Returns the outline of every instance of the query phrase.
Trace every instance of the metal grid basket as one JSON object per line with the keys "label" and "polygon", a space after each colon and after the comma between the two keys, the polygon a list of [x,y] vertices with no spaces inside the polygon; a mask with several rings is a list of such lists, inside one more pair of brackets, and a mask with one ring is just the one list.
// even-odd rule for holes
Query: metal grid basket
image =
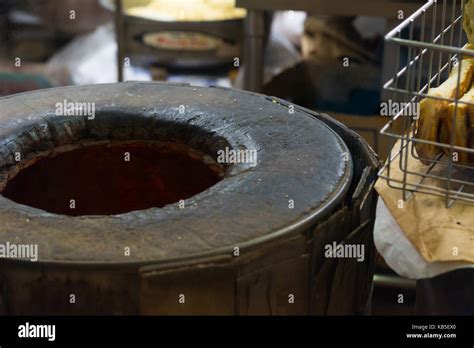
{"label": "metal grid basket", "polygon": [[[474,121],[474,103],[459,101],[462,64],[468,64],[464,59],[474,58],[474,50],[463,47],[467,40],[463,30],[464,0],[429,0],[426,4],[385,36],[386,43],[396,50],[396,65],[384,69],[394,69],[393,76],[384,86],[389,99],[385,102],[390,113],[390,119],[380,132],[392,138],[395,144],[391,154],[379,173],[380,177],[386,179],[389,186],[403,191],[403,200],[408,199],[415,191],[443,197],[446,202],[446,207],[450,207],[455,200],[474,203],[474,183],[472,179],[474,172],[474,124],[468,119],[458,119],[458,109],[460,104],[466,104],[468,109],[473,106],[472,116]],[[446,131],[447,113],[440,121],[436,132],[445,131],[448,141],[439,142],[439,136],[432,140],[416,136],[420,102],[425,98],[437,100],[441,103],[449,103],[450,110],[454,110],[450,119],[450,130]],[[428,92],[445,81],[454,67],[458,70],[454,98],[440,97]],[[456,122],[464,122],[469,129],[466,143],[460,144],[455,135]],[[430,158],[420,156],[417,148],[423,144],[434,145],[439,154]],[[461,157],[469,160],[459,161]]]}

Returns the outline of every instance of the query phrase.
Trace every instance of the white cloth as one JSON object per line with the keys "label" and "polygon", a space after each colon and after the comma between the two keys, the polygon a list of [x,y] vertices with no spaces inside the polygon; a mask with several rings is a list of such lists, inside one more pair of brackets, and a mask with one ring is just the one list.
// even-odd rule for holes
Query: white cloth
{"label": "white cloth", "polygon": [[[71,73],[74,84],[81,85],[111,83],[117,82],[117,46],[115,38],[114,27],[112,23],[108,23],[99,27],[93,32],[79,36],[74,39],[67,45],[53,56],[47,63],[51,65],[66,66]],[[147,70],[131,65],[124,68],[124,80],[143,81],[151,81],[151,75]]]}

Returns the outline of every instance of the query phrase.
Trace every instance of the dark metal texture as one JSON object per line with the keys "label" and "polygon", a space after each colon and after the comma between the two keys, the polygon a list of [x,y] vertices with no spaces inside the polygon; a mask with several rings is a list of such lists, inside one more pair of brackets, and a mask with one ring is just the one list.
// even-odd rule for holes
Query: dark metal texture
{"label": "dark metal texture", "polygon": [[[219,88],[197,88],[179,85],[144,83],[119,84],[50,89],[0,99],[0,184],[20,166],[13,158],[14,152],[20,152],[25,162],[40,155],[48,155],[55,148],[87,139],[130,139],[159,140],[172,138],[212,155],[224,146],[258,150],[258,164],[254,167],[242,163],[230,167],[225,179],[209,189],[187,200],[185,210],[174,205],[113,216],[63,216],[20,205],[0,197],[0,242],[38,243],[39,262],[5,259],[0,262],[1,297],[0,313],[77,314],[338,314],[367,313],[371,290],[374,252],[372,237],[375,195],[372,188],[378,166],[375,155],[361,138],[331,118],[297,107],[291,114],[289,104],[281,100],[251,93]],[[365,244],[366,262],[344,259],[324,259],[324,245],[334,242]],[[55,102],[96,102],[96,120],[55,116]],[[71,306],[67,300],[72,292],[78,297],[77,303]],[[186,305],[178,302],[179,294],[186,294]],[[295,201],[294,210],[288,207],[289,198]],[[289,304],[288,295],[293,295],[298,300]],[[131,250],[130,256],[123,256],[127,245]],[[240,249],[239,256],[234,255],[235,246]],[[185,112],[178,112],[182,104]]]}
{"label": "dark metal texture", "polygon": [[123,11],[122,0],[116,0],[115,2],[116,6],[116,10],[114,14],[115,24],[115,34],[117,46],[117,82],[123,82],[123,78],[124,54],[123,21]]}
{"label": "dark metal texture", "polygon": [[245,66],[244,79],[244,85],[246,90],[257,92],[261,92],[262,88],[264,71],[263,64],[265,29],[264,12],[262,11],[249,10],[245,22],[245,33],[246,41],[245,39],[244,62]]}
{"label": "dark metal texture", "polygon": [[[23,158],[32,157],[61,145],[76,143],[83,139],[127,139],[162,140],[170,137],[176,138],[204,152],[216,153],[228,143],[233,148],[254,149],[258,151],[258,165],[252,168],[245,164],[236,165],[220,183],[187,201],[188,209],[181,209],[176,205],[114,216],[80,217],[76,218],[53,215],[0,198],[0,215],[4,221],[0,242],[10,238],[39,245],[41,261],[109,262],[158,261],[209,252],[225,247],[232,248],[259,238],[265,239],[288,233],[302,224],[306,225],[340,201],[349,184],[352,171],[350,160],[342,160],[348,151],[341,139],[319,121],[302,113],[289,114],[288,108],[266,98],[232,90],[145,83],[122,84],[52,89],[1,99],[1,113],[0,148],[2,153],[4,174],[19,166],[13,159],[13,153],[19,151]],[[82,117],[58,117],[54,115],[56,102],[95,102],[97,117],[89,122]],[[122,253],[124,246],[130,246],[137,251],[125,259]],[[295,209],[288,209],[288,199],[294,199]],[[180,115],[179,108],[182,104],[186,110]]]}

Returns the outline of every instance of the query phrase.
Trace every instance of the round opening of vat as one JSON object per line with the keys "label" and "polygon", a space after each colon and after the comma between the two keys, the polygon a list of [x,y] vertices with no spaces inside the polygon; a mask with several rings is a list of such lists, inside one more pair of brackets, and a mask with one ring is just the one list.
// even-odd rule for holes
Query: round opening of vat
{"label": "round opening of vat", "polygon": [[221,180],[224,172],[223,168],[215,164],[210,157],[179,144],[137,143],[94,145],[88,146],[33,160],[8,182],[2,193],[6,197],[18,203],[30,206],[54,213],[77,216],[82,215],[105,215],[118,214],[155,207],[160,207],[189,198],[209,188]]}

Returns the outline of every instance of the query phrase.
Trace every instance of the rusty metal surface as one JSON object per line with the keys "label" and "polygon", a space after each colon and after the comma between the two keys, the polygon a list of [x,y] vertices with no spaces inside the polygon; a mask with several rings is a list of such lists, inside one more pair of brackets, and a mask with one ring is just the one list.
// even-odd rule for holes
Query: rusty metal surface
{"label": "rusty metal surface", "polygon": [[[322,122],[311,115],[296,108],[294,114],[289,113],[288,106],[264,96],[220,88],[202,88],[177,85],[150,83],[126,83],[53,89],[0,98],[0,183],[13,173],[18,164],[14,162],[13,153],[20,152],[25,161],[41,154],[49,154],[56,147],[89,139],[130,139],[159,140],[172,138],[190,145],[213,156],[225,146],[258,150],[258,165],[254,167],[240,163],[230,168],[226,178],[211,188],[187,200],[185,210],[175,205],[111,216],[90,216],[74,217],[51,214],[37,209],[17,204],[0,196],[0,243],[13,240],[17,243],[38,244],[40,263],[52,262],[84,264],[159,263],[214,254],[230,254],[234,247],[252,249],[264,242],[296,235],[329,212],[342,201],[351,182],[352,160],[343,161],[349,150],[339,136]],[[96,119],[90,120],[80,117],[59,117],[55,115],[55,104],[64,100],[71,102],[94,102],[96,106]],[[288,199],[294,199],[295,209],[288,209]],[[131,256],[124,256],[124,250],[127,246],[131,248]],[[178,108],[185,105],[185,112],[181,115]]]}

